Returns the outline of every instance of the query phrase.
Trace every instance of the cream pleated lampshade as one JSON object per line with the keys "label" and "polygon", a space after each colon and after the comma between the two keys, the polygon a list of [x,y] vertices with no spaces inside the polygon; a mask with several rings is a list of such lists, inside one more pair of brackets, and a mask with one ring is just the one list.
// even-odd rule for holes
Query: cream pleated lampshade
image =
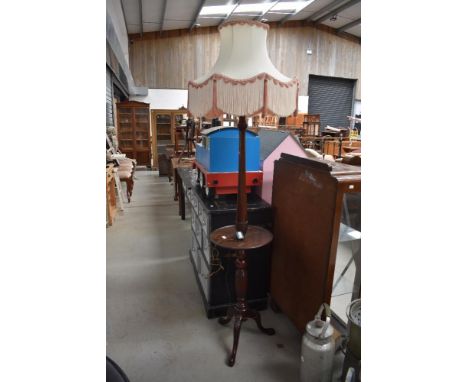
{"label": "cream pleated lampshade", "polygon": [[297,111],[298,89],[298,81],[287,77],[278,71],[269,58],[266,45],[267,32],[270,27],[266,24],[249,20],[239,20],[225,23],[219,27],[221,44],[218,58],[212,69],[205,75],[193,81],[189,81],[188,88],[188,110],[196,117],[216,118],[224,113],[240,116],[251,116],[257,114],[285,116],[289,116]]}

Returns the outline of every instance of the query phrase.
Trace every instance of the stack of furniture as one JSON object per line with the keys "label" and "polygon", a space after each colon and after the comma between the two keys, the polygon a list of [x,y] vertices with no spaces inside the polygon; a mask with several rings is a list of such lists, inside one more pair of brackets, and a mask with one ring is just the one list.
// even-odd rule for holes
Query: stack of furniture
{"label": "stack of furniture", "polygon": [[294,115],[286,117],[285,120],[285,124],[286,126],[297,127],[303,127],[304,118],[306,114],[302,113],[296,113],[298,114],[294,116]]}
{"label": "stack of furniture", "polygon": [[343,142],[342,151],[343,149],[343,155],[342,162],[347,164],[359,166],[361,165],[361,141],[359,140],[349,138],[351,140]]}
{"label": "stack of furniture", "polygon": [[331,155],[335,158],[340,158],[342,155],[342,149],[343,143],[342,139],[338,139],[330,137],[325,137],[322,141],[322,153],[327,155]]}
{"label": "stack of furniture", "polygon": [[300,138],[301,143],[304,147],[316,150],[321,150],[320,129],[320,114],[306,114],[303,116],[302,131]]}
{"label": "stack of furniture", "polygon": [[326,136],[321,138],[321,152],[324,154],[331,155],[335,158],[341,158],[347,156],[360,156],[361,148],[361,144],[360,140],[352,140],[348,138],[337,137],[339,138]]}
{"label": "stack of furniture", "polygon": [[117,103],[117,134],[120,151],[130,158],[134,158],[140,165],[151,166],[150,122],[149,104],[135,101],[126,101]]}
{"label": "stack of furniture", "polygon": [[277,116],[271,115],[264,116],[260,115],[254,115],[252,119],[252,124],[254,128],[263,127],[274,127],[274,128],[278,127],[279,122],[279,118]]}
{"label": "stack of furniture", "polygon": [[343,128],[341,127],[337,128],[329,126],[328,126],[323,130],[322,135],[325,136],[335,137],[348,138],[349,136],[350,130],[347,128]]}
{"label": "stack of furniture", "polygon": [[351,139],[344,142],[343,143],[342,150],[343,148],[344,153],[360,153],[361,151],[361,141],[359,140],[353,139],[352,141]]}
{"label": "stack of furniture", "polygon": [[[152,146],[153,164],[152,168],[159,171],[159,176],[167,176],[170,172],[170,162],[171,156],[176,154],[183,149],[184,136],[183,133],[184,117],[187,113],[185,107],[177,110],[169,109],[155,109],[151,110],[152,129]],[[172,151],[172,155],[169,151],[167,146],[171,146]]]}
{"label": "stack of furniture", "polygon": [[306,136],[319,136],[320,134],[320,114],[305,114],[303,118],[303,122],[304,134]]}
{"label": "stack of furniture", "polygon": [[[196,182],[196,171],[186,168],[179,168],[178,173],[181,179],[181,192],[179,201],[185,198],[191,212],[191,221],[192,243],[190,251],[190,257],[208,318],[217,317],[225,315],[228,307],[236,302],[236,295],[234,283],[235,266],[231,251],[215,248],[210,241],[210,234],[217,229],[231,223],[235,219],[237,202],[235,195],[224,196],[216,200],[208,201],[204,196],[201,189]],[[249,280],[247,299],[248,305],[259,310],[267,308],[267,295],[269,287],[270,258],[271,246],[268,246],[247,251],[249,258],[248,276]],[[272,221],[272,211],[270,205],[254,194],[249,194],[248,199],[248,209],[249,223],[271,229]]]}

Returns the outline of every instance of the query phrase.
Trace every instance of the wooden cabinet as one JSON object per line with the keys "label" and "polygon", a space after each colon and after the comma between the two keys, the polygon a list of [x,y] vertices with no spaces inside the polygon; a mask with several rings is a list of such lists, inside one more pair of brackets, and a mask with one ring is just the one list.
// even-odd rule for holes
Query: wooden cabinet
{"label": "wooden cabinet", "polygon": [[135,101],[126,101],[117,103],[117,134],[119,145],[119,149],[130,158],[136,159],[138,165],[151,166],[150,124],[149,104]]}
{"label": "wooden cabinet", "polygon": [[183,108],[177,110],[155,109],[151,110],[152,130],[152,143],[153,165],[153,169],[159,169],[158,156],[166,153],[166,145],[174,145],[174,152],[182,151],[184,144],[184,135],[182,127],[182,123],[186,116],[187,110]]}
{"label": "wooden cabinet", "polygon": [[271,271],[271,296],[275,303],[291,320],[302,333],[307,323],[313,319],[323,301],[330,304],[336,319],[346,322],[345,310],[348,303],[360,293],[360,207],[361,173],[359,167],[310,159],[301,158],[286,154],[282,154],[280,159],[275,162],[272,199],[272,206],[274,213],[274,236]]}
{"label": "wooden cabinet", "polygon": [[[225,195],[221,198],[209,201],[204,197],[200,187],[196,185],[196,171],[186,168],[178,168],[178,174],[181,180],[180,198],[187,198],[186,206],[190,209],[192,242],[189,252],[195,275],[208,318],[224,316],[228,307],[235,303],[236,296],[234,279],[235,275],[235,259],[230,251],[215,247],[210,240],[210,235],[215,229],[234,223],[237,209],[237,195]],[[260,310],[267,308],[269,280],[271,245],[264,247],[247,251],[248,259],[248,271],[249,284],[247,294],[247,301],[250,307]],[[257,225],[271,230],[272,220],[272,207],[255,194],[248,194],[248,212],[249,224]]]}
{"label": "wooden cabinet", "polygon": [[286,117],[285,122],[285,124],[286,126],[303,127],[304,117],[305,114],[303,113],[298,113],[295,117],[294,115]]}
{"label": "wooden cabinet", "polygon": [[309,136],[316,136],[320,135],[320,114],[306,114],[303,116],[303,120],[302,124],[304,129],[304,135]]}

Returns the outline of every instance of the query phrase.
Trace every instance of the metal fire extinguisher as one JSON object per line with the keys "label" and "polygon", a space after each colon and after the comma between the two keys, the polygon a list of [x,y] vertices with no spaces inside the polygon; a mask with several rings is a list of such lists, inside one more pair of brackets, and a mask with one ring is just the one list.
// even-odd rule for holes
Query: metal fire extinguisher
{"label": "metal fire extinguisher", "polygon": [[[333,362],[335,350],[335,343],[333,338],[334,328],[330,325],[331,315],[331,311],[329,305],[324,303],[321,306],[313,321],[309,322],[306,326],[306,330],[302,339],[301,362],[301,382],[328,382],[332,381]],[[322,322],[321,317],[325,309],[326,320]]]}

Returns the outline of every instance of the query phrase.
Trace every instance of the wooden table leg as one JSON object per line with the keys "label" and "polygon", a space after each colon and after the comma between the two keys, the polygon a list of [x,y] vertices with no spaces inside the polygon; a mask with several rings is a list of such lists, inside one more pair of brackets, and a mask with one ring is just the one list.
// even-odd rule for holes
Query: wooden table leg
{"label": "wooden table leg", "polygon": [[176,182],[178,185],[178,190],[179,210],[179,216],[180,214],[182,220],[185,220],[185,197],[182,184],[182,180],[180,176],[176,170]]}
{"label": "wooden table leg", "polygon": [[233,339],[233,347],[229,358],[227,362],[228,366],[232,367],[235,363],[240,333],[242,322],[250,318],[255,320],[258,328],[264,333],[268,335],[272,335],[275,334],[275,330],[271,328],[267,328],[263,327],[260,314],[256,310],[248,308],[246,298],[248,284],[247,269],[247,260],[245,250],[239,250],[236,255],[236,259],[235,263],[236,267],[235,279],[236,303],[232,308],[228,309],[226,317],[221,318],[217,321],[222,324],[227,324],[234,318]]}
{"label": "wooden table leg", "polygon": [[[180,191],[178,178],[179,178],[177,170],[177,168],[175,168],[173,169],[174,183],[174,201],[177,201],[179,196]],[[180,214],[180,208],[179,210],[179,216]]]}

